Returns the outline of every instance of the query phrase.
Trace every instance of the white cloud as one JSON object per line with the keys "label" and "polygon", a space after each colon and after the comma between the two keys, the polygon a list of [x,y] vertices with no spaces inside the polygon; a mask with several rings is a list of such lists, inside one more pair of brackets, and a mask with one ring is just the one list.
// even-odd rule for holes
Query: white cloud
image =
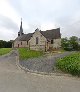
{"label": "white cloud", "polygon": [[[18,26],[18,29],[20,27],[20,22],[21,20],[20,19],[21,19],[21,16],[17,13],[16,10],[9,4],[9,0],[0,0],[0,16],[3,16],[8,19],[8,18],[11,20]],[[14,39],[13,35],[12,34],[11,31],[12,31],[12,29],[9,30],[9,29],[6,29],[6,25],[8,25],[9,28],[10,24],[4,23],[4,28],[1,28],[1,25],[0,25],[0,31],[1,31],[1,34],[0,34],[0,39],[10,40],[10,39]],[[24,29],[28,29],[29,26],[27,24],[25,21],[23,22],[23,27],[24,27]],[[3,20],[3,22],[9,22],[5,20],[5,21]],[[16,31],[16,34],[17,34],[17,31],[19,31],[19,30],[17,30],[17,31],[16,30],[13,30]],[[6,36],[6,31],[8,33]],[[3,30],[2,32],[1,30]],[[8,34],[10,34],[8,35]],[[14,28],[13,28],[14,29]],[[15,33],[14,33],[15,34]],[[7,38],[7,39],[6,39]]]}
{"label": "white cloud", "polygon": [[[0,3],[0,15],[3,15],[9,18],[15,22],[18,26],[19,28],[20,25],[20,21],[22,20],[20,20],[22,16],[19,15],[13,7],[9,4],[9,0],[1,0]],[[29,26],[25,24],[27,23],[25,22],[23,22],[24,29],[25,28],[27,28]],[[24,26],[26,25],[26,27]]]}
{"label": "white cloud", "polygon": [[46,30],[55,29],[59,27],[58,24],[49,22],[46,22],[41,25],[41,30],[45,31]]}
{"label": "white cloud", "polygon": [[9,30],[2,27],[0,27],[0,39],[3,40],[8,40],[6,41],[11,40],[12,40],[16,38],[17,35],[15,34],[17,33],[12,30]]}
{"label": "white cloud", "polygon": [[10,5],[8,2],[10,0],[1,0],[0,3],[0,14],[5,16],[11,19],[15,22],[17,23],[18,22],[20,17],[17,13]]}
{"label": "white cloud", "polygon": [[[13,21],[14,26],[10,26],[8,30],[8,28],[6,24],[6,23],[5,23],[4,28],[0,28],[0,30],[4,29],[4,32],[3,31],[1,35],[0,33],[0,39],[6,39],[4,40],[11,38],[9,39],[13,39],[15,36],[13,37],[12,32],[11,34],[11,30],[17,37],[17,32],[20,30],[11,29],[11,27],[15,27],[15,23],[18,27],[19,29],[20,25],[20,19],[22,16],[23,20],[23,25],[24,33],[32,32],[38,27],[40,28],[41,26],[41,30],[53,29],[54,28],[60,27],[61,29],[62,36],[69,36],[73,35],[80,36],[79,34],[80,34],[79,30],[80,28],[79,26],[80,22],[79,24],[80,18],[80,0],[0,0],[0,15],[7,17]],[[5,33],[6,31],[9,35],[7,36]],[[11,23],[12,22],[7,22],[7,23]],[[0,23],[0,27],[2,26]],[[6,22],[7,21],[2,21],[5,22]]]}

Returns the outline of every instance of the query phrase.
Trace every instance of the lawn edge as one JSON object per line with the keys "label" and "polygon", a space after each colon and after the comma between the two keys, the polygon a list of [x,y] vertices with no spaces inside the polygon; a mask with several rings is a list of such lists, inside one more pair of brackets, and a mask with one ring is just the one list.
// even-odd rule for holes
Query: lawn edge
{"label": "lawn edge", "polygon": [[1,57],[8,56],[13,52],[13,48],[11,51],[5,54],[1,55],[0,56]]}

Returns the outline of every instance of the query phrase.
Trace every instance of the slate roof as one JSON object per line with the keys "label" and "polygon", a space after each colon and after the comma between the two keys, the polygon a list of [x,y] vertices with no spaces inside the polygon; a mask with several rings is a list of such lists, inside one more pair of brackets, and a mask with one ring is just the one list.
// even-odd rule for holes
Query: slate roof
{"label": "slate roof", "polygon": [[40,33],[47,39],[51,39],[49,40],[53,39],[56,39],[61,38],[60,29],[61,28],[57,28],[57,29],[48,30],[44,31],[40,31]]}
{"label": "slate roof", "polygon": [[[57,28],[57,29],[48,30],[44,31],[40,31],[41,34],[48,40],[61,38],[60,29],[61,28]],[[24,34],[21,36],[19,36],[14,40],[19,41],[29,41],[31,37],[32,37],[34,33],[30,33],[28,34]]]}
{"label": "slate roof", "polygon": [[30,33],[28,34],[23,34],[23,35],[16,38],[15,40],[20,41],[29,41],[33,34],[34,33]]}

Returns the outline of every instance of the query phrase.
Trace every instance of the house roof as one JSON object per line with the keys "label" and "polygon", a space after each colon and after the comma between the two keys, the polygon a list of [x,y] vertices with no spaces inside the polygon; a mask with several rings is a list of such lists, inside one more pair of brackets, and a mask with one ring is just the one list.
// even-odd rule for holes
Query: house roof
{"label": "house roof", "polygon": [[22,36],[18,36],[15,40],[20,41],[29,41],[33,34],[34,33],[30,33],[28,34],[23,34]]}
{"label": "house roof", "polygon": [[57,29],[48,30],[44,31],[40,31],[40,33],[47,39],[51,39],[49,40],[53,39],[56,39],[61,38],[60,29],[61,28],[57,28]]}
{"label": "house roof", "polygon": [[[61,38],[60,29],[61,28],[57,28],[57,29],[48,30],[44,31],[40,31],[41,34],[48,40]],[[23,34],[22,36],[18,36],[15,40],[16,41],[29,41],[31,37],[32,37],[34,33],[31,33],[27,34]]]}

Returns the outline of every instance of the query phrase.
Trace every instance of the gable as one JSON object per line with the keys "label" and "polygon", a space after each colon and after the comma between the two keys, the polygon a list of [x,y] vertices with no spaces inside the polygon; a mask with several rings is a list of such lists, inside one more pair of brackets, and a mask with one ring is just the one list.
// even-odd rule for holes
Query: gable
{"label": "gable", "polygon": [[33,37],[38,37],[44,39],[46,39],[44,35],[40,33],[42,32],[38,31],[35,31],[33,35]]}
{"label": "gable", "polygon": [[48,40],[39,32],[41,31],[35,31],[33,35],[29,41],[30,43],[30,45],[36,45],[38,43],[39,45],[43,45],[41,44],[45,45],[45,41]]}

